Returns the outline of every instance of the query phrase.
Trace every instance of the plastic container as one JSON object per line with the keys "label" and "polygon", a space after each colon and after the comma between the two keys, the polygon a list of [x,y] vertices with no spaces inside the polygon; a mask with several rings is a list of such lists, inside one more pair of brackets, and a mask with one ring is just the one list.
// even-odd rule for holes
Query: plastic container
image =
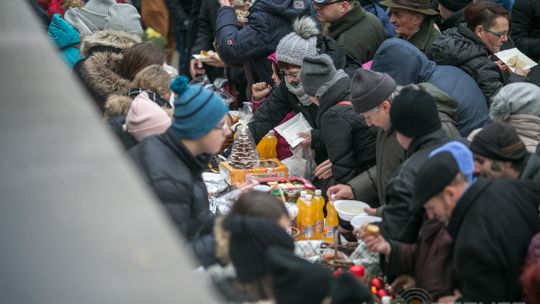
{"label": "plastic container", "polygon": [[323,235],[323,239],[326,243],[333,244],[335,241],[338,225],[338,216],[333,204],[334,194],[331,200],[330,199],[326,205],[327,215],[326,215],[324,228]]}
{"label": "plastic container", "polygon": [[365,214],[364,208],[370,208],[370,206],[363,202],[355,200],[338,200],[334,202],[334,206],[337,212],[340,219],[350,222],[352,218],[360,214]]}
{"label": "plastic container", "polygon": [[260,157],[266,159],[272,159],[277,158],[277,149],[276,151],[277,143],[278,141],[276,136],[275,135],[273,130],[270,130],[267,135],[264,136],[256,147],[256,149],[258,152]]}

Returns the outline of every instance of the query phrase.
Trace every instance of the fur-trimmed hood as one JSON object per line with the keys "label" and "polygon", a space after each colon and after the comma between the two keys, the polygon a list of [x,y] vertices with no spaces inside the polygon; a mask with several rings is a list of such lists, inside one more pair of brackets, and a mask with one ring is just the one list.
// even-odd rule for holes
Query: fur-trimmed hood
{"label": "fur-trimmed hood", "polygon": [[102,96],[101,102],[105,103],[106,98],[111,95],[126,95],[131,85],[131,81],[120,76],[115,70],[122,58],[122,54],[107,52],[97,52],[83,61],[82,64],[82,72],[80,76],[94,96]]}
{"label": "fur-trimmed hood", "polygon": [[91,35],[84,37],[81,43],[80,48],[80,52],[84,57],[88,57],[90,51],[93,47],[100,46],[110,47],[117,48],[122,50],[142,41],[140,37],[126,32],[109,30],[104,30],[95,33]]}
{"label": "fur-trimmed hood", "polygon": [[229,256],[230,236],[230,232],[226,231],[223,227],[224,216],[221,216],[216,218],[213,229],[216,245],[216,256],[219,261],[224,265],[229,264],[230,260]]}

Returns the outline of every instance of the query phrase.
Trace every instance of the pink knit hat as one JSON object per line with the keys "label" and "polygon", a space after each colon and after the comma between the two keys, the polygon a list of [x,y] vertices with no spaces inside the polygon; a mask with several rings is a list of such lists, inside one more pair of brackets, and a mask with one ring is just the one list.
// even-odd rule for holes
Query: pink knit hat
{"label": "pink knit hat", "polygon": [[172,121],[165,111],[149,98],[147,92],[143,92],[133,99],[131,106],[126,117],[126,122],[124,126],[124,129],[136,138],[139,142],[151,135],[164,133],[171,125]]}

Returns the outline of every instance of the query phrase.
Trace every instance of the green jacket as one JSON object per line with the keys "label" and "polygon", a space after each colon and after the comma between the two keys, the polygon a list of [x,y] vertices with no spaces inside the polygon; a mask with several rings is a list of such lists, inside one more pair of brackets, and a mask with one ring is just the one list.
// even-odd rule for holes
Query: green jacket
{"label": "green jacket", "polygon": [[407,41],[414,45],[424,53],[426,53],[430,49],[432,44],[436,39],[440,33],[434,26],[434,22],[432,17],[427,17],[422,24],[418,32],[412,35]]}
{"label": "green jacket", "polygon": [[360,64],[371,60],[379,46],[385,39],[384,29],[381,23],[377,17],[370,13],[365,11],[360,5],[354,7],[340,19],[330,25],[328,31],[328,35],[338,42],[338,43],[345,51],[348,60],[353,60]]}

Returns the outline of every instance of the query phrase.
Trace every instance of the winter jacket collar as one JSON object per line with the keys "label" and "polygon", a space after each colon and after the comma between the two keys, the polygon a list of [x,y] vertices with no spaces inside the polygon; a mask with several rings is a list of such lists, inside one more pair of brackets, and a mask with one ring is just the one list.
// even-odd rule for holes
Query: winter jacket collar
{"label": "winter jacket collar", "polygon": [[491,51],[483,42],[473,31],[469,29],[465,23],[462,23],[457,26],[457,31],[463,38],[472,42],[477,46],[476,49],[479,52],[486,55],[490,55],[494,54]]}
{"label": "winter jacket collar", "polygon": [[419,239],[425,241],[430,239],[436,236],[437,235],[444,224],[440,221],[436,219],[426,219],[423,223],[422,227],[419,232]]}
{"label": "winter jacket collar", "polygon": [[478,197],[483,193],[492,182],[483,178],[479,178],[479,179],[467,189],[457,203],[455,208],[451,216],[447,229],[452,238],[455,239],[459,232],[460,227],[467,213],[472,206],[478,201]]}
{"label": "winter jacket collar", "polygon": [[458,24],[465,22],[464,14],[464,10],[463,9],[457,12],[449,18],[443,21],[441,25],[441,31],[444,31],[450,28],[458,26]]}
{"label": "winter jacket collar", "polygon": [[411,143],[407,151],[407,153],[409,156],[421,150],[440,145],[447,141],[448,141],[448,137],[442,128],[436,131],[414,139]]}
{"label": "winter jacket collar", "polygon": [[437,109],[440,115],[442,114],[446,116],[445,118],[449,118],[454,125],[457,119],[459,107],[456,101],[450,96],[438,88],[434,85],[428,82],[423,83],[419,83],[418,86],[423,90],[429,93],[434,98],[436,103]]}
{"label": "winter jacket collar", "polygon": [[430,48],[432,43],[440,33],[434,26],[433,18],[427,17],[421,25],[419,30],[407,39],[410,43],[414,45],[423,52],[426,52]]}
{"label": "winter jacket collar", "polygon": [[178,156],[194,175],[199,176],[208,168],[208,165],[213,155],[207,154],[202,154],[195,157],[191,153],[183,144],[179,138],[175,134],[170,127],[165,134],[157,135],[161,137],[161,141],[177,156]]}
{"label": "winter jacket collar", "polygon": [[126,95],[131,85],[129,80],[124,78],[118,74],[115,70],[122,58],[123,55],[109,52],[94,53],[91,57],[85,59],[82,64],[85,71],[83,76],[85,83],[90,83],[97,92],[105,96],[113,94]]}
{"label": "winter jacket collar", "polygon": [[358,6],[354,6],[352,9],[335,22],[331,24],[328,30],[328,34],[334,39],[337,39],[337,37],[354,26],[362,21],[366,16],[366,12],[362,7]]}
{"label": "winter jacket collar", "polygon": [[526,159],[525,161],[526,165],[520,173],[518,177],[518,179],[523,180],[540,180],[540,156],[538,156],[534,154],[530,154]]}
{"label": "winter jacket collar", "polygon": [[342,74],[338,74],[335,83],[329,87],[328,91],[321,97],[316,119],[316,123],[320,128],[321,119],[325,112],[338,103],[338,102],[350,100],[349,91],[350,78],[341,70]]}
{"label": "winter jacket collar", "polygon": [[[378,49],[374,57],[372,65],[372,70],[389,74],[399,85],[405,85],[413,83],[428,82],[437,68],[436,63],[432,61],[423,53],[419,49],[409,42],[398,38],[389,38]],[[402,59],[407,57],[407,61]]]}

